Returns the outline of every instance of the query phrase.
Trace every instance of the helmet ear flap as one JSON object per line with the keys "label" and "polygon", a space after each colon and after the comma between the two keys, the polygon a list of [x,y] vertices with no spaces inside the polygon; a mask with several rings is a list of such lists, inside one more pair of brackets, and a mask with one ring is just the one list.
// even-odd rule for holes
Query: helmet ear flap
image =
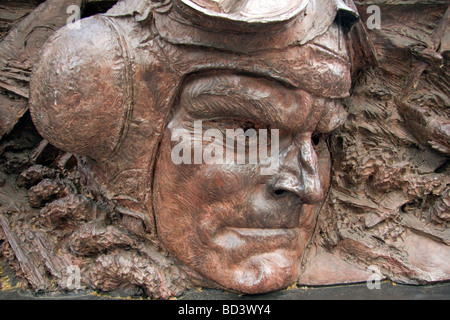
{"label": "helmet ear flap", "polygon": [[98,16],[81,20],[81,29],[65,27],[59,30],[51,37],[42,50],[40,60],[33,72],[30,88],[30,111],[34,122],[41,135],[56,147],[77,155],[88,156],[99,161],[107,159],[117,148],[126,130],[132,107],[132,81],[130,61],[127,46],[119,28],[107,17]]}

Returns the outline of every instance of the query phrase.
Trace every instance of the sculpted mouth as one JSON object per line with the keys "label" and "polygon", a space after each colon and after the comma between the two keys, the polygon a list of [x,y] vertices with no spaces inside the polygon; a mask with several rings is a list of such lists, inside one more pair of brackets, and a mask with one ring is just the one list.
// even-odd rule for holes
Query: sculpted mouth
{"label": "sculpted mouth", "polygon": [[232,232],[236,232],[234,233],[238,234],[243,237],[268,237],[285,236],[297,234],[298,228],[272,228],[274,229],[268,228],[227,228]]}
{"label": "sculpted mouth", "polygon": [[290,247],[297,242],[300,232],[300,228],[280,228],[276,229],[262,228],[236,228],[228,227],[221,230],[214,238],[214,243],[220,247],[227,250],[239,249],[245,247],[251,247],[258,248],[263,251],[270,250],[281,247]]}

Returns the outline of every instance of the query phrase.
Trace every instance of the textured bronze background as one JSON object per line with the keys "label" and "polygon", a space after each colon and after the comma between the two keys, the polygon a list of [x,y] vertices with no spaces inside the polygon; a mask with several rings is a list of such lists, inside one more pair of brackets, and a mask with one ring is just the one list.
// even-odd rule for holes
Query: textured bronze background
{"label": "textured bronze background", "polygon": [[[426,3],[387,1],[381,5],[382,29],[367,30],[369,3],[338,0],[287,1],[128,0],[110,1],[22,1],[0,4],[0,20],[5,31],[0,36],[0,187],[0,279],[1,290],[19,283],[24,290],[45,291],[89,289],[127,294],[144,294],[154,298],[171,298],[196,285],[253,294],[278,290],[293,285],[324,285],[367,281],[375,266],[385,278],[398,283],[423,284],[450,280],[450,246],[449,131],[449,8],[444,1]],[[206,127],[220,130],[237,128],[280,129],[279,168],[274,176],[259,175],[262,165],[175,165],[170,158],[177,132],[192,132],[193,122],[201,120]],[[78,5],[83,15],[79,30],[64,26],[70,14],[66,10],[69,5]],[[79,283],[73,287],[74,268],[79,271]]]}

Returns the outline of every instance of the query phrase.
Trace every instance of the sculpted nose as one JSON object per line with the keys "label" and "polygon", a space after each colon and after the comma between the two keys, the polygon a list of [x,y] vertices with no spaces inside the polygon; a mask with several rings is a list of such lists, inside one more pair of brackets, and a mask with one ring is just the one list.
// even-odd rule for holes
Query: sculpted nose
{"label": "sculpted nose", "polygon": [[292,194],[300,198],[303,203],[308,204],[315,204],[321,202],[324,197],[324,191],[321,184],[318,165],[318,159],[316,154],[310,138],[301,139],[283,156],[281,167],[279,172],[269,184],[269,191],[273,196],[278,198],[287,196]]}

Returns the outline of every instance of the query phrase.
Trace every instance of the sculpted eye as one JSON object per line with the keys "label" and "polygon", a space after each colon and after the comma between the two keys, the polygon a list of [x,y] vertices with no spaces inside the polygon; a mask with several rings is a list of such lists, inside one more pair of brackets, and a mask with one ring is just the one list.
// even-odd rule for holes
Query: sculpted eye
{"label": "sculpted eye", "polygon": [[[250,132],[254,132],[252,131],[254,130],[258,130],[258,126],[254,123],[250,122],[246,122],[242,124],[241,127],[244,131],[244,132],[248,132],[246,131],[250,130]],[[254,129],[252,130],[250,129]]]}
{"label": "sculpted eye", "polygon": [[326,142],[328,135],[329,134],[318,133],[320,132],[314,132],[311,137],[311,141],[312,145],[316,151],[316,152],[320,152],[322,149],[326,147]]}
{"label": "sculpted eye", "polygon": [[324,135],[320,133],[314,133],[311,137],[312,145],[315,147],[319,146],[319,144],[323,141]]}
{"label": "sculpted eye", "polygon": [[272,129],[267,125],[251,121],[241,121],[234,119],[218,119],[213,121],[206,121],[202,123],[204,132],[213,129],[218,130],[224,138],[224,142],[232,143],[232,141],[236,141],[240,145],[248,146],[255,143],[257,146],[261,143],[265,145],[271,145],[272,139]]}
{"label": "sculpted eye", "polygon": [[246,122],[241,122],[238,127],[237,131],[238,135],[243,135],[246,141],[246,144],[249,144],[250,141],[253,141],[257,143],[264,142],[270,145],[271,141],[271,131],[269,127],[255,122],[248,121]]}
{"label": "sculpted eye", "polygon": [[232,119],[219,119],[212,121],[204,121],[203,124],[204,128],[208,129],[211,128],[217,128],[225,133],[226,130],[230,130],[241,131],[251,133],[255,131],[257,132],[262,129],[268,129],[267,126],[261,125],[255,122],[248,121],[244,121]]}

